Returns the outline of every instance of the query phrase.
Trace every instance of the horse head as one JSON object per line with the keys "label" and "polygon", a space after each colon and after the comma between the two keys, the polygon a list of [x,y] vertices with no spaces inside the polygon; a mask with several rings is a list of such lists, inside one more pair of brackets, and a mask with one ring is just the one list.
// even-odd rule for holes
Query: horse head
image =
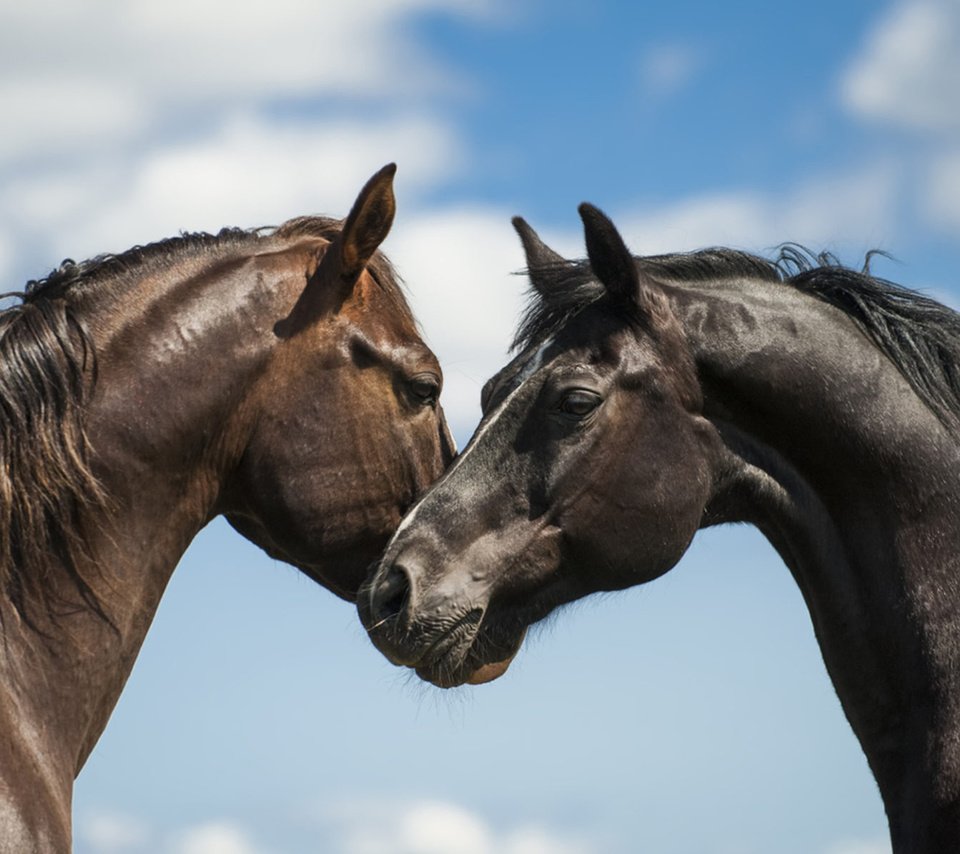
{"label": "horse head", "polygon": [[698,529],[711,488],[712,431],[703,417],[695,370],[680,327],[658,285],[640,270],[611,222],[596,208],[581,207],[590,266],[567,262],[547,247],[523,220],[514,220],[526,251],[535,301],[518,334],[519,355],[488,382],[482,391],[483,418],[472,440],[439,483],[407,515],[358,605],[373,642],[394,662],[414,667],[421,676],[440,685],[485,681],[503,672],[521,642],[525,628],[559,605],[594,591],[620,589],[655,578],[676,564]]}

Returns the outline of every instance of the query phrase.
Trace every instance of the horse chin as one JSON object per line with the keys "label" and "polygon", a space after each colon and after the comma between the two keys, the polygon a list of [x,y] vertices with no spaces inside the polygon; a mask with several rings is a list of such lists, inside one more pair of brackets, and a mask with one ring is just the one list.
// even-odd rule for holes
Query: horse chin
{"label": "horse chin", "polygon": [[431,663],[430,665],[417,667],[416,672],[420,678],[442,688],[458,687],[465,684],[478,685],[493,681],[501,676],[506,672],[520,648],[525,637],[526,629],[505,649],[500,650],[508,654],[495,661],[480,661],[469,650],[459,665],[454,667],[449,667],[449,658],[457,653],[452,650],[442,659]]}
{"label": "horse chin", "polygon": [[493,681],[501,676],[506,672],[513,660],[513,655],[509,658],[499,662],[491,663],[481,666],[470,675],[466,680],[466,684],[474,685],[478,685]]}

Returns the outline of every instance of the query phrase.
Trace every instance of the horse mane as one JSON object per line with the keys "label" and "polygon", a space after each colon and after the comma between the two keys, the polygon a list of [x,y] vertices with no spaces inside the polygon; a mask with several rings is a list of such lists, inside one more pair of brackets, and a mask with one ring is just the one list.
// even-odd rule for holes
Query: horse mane
{"label": "horse mane", "polygon": [[[318,216],[294,218],[275,228],[224,229],[216,234],[190,233],[77,263],[68,259],[43,279],[28,281],[23,292],[4,295],[18,302],[0,312],[0,575],[0,586],[23,619],[34,626],[30,606],[42,605],[53,618],[75,610],[78,605],[51,593],[51,558],[60,564],[83,603],[105,618],[92,582],[87,543],[92,532],[84,528],[85,511],[107,506],[108,500],[90,466],[90,443],[84,428],[84,409],[97,381],[96,349],[86,323],[90,303],[82,298],[91,292],[112,294],[133,286],[148,273],[200,256],[214,258],[249,247],[280,245],[308,236],[331,240],[340,233],[341,220]],[[378,251],[367,267],[377,285],[385,292],[401,316],[415,323],[396,274],[389,261]]]}
{"label": "horse mane", "polygon": [[[314,215],[294,218],[277,227],[267,226],[248,229],[229,227],[212,234],[203,232],[187,233],[148,244],[135,246],[119,254],[106,253],[78,263],[68,258],[44,278],[27,282],[24,292],[5,295],[21,299],[25,303],[41,298],[51,299],[79,296],[94,287],[102,287],[105,282],[116,282],[140,277],[151,269],[181,262],[187,255],[220,254],[231,249],[271,242],[291,242],[299,238],[316,237],[332,241],[339,235],[343,220]],[[378,250],[367,265],[367,270],[385,293],[400,304],[406,317],[413,319],[403,292],[399,275],[384,254]]]}
{"label": "horse mane", "polygon": [[[539,284],[530,289],[527,302],[511,346],[511,350],[521,350],[554,335],[575,315],[604,295],[606,290],[595,277],[587,259],[546,263],[529,268],[526,273]],[[781,277],[775,264],[757,256],[727,248],[711,248],[689,253],[678,253],[634,258],[640,268],[654,278],[693,282],[723,278],[748,277],[779,281]]]}
{"label": "horse mane", "polygon": [[787,246],[781,249],[778,265],[791,286],[839,309],[849,316],[897,368],[921,399],[953,434],[960,433],[960,313],[921,293],[870,274],[870,261],[877,252],[868,253],[862,271],[857,271],[843,266],[828,252],[815,257],[801,247]]}
{"label": "horse mane", "polygon": [[[831,252],[814,253],[796,244],[783,244],[774,260],[727,248],[713,248],[692,252],[634,258],[641,269],[654,279],[683,283],[736,278],[753,278],[789,286],[842,310],[892,362],[919,396],[949,430],[960,433],[960,314],[923,294],[870,274],[870,261],[878,252],[868,252],[862,271],[843,266]],[[596,280],[586,259],[542,265],[527,271],[538,284],[530,295],[512,344],[513,350],[524,349],[555,334],[575,315],[604,295],[605,288]]]}

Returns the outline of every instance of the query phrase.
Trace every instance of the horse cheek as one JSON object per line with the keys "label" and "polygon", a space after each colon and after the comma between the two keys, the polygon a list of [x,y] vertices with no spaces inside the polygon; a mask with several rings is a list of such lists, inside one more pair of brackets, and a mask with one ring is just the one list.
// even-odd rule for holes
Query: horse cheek
{"label": "horse cheek", "polygon": [[580,510],[585,552],[590,552],[591,573],[601,589],[621,589],[655,579],[676,565],[688,547],[699,525],[707,494],[707,478],[694,442],[681,433],[668,447],[635,454],[608,470],[584,495]]}

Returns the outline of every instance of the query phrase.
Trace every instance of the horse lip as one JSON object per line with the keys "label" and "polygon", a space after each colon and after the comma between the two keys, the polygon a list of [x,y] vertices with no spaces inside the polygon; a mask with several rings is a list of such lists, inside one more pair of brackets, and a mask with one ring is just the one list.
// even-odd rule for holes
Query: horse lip
{"label": "horse lip", "polygon": [[[471,660],[471,655],[480,633],[482,616],[472,631],[444,645],[458,630],[456,625],[435,641],[413,666],[420,678],[442,688],[449,688],[467,684],[481,684],[498,678],[506,672],[521,647],[526,635],[526,628],[519,632],[516,637],[504,646],[503,658],[481,664]],[[458,660],[452,659],[458,654]]]}
{"label": "horse lip", "polygon": [[457,647],[461,647],[467,650],[471,648],[479,630],[483,615],[483,610],[475,607],[463,615],[431,642],[411,666],[418,668],[425,666],[430,667],[448,655]]}
{"label": "horse lip", "polygon": [[[408,666],[415,670],[419,677],[440,687],[452,687],[463,683],[463,678],[449,678],[454,674],[458,674],[472,647],[479,632],[483,617],[483,608],[474,608],[463,615],[431,642]],[[444,663],[449,661],[454,665],[448,669],[443,667]]]}
{"label": "horse lip", "polygon": [[[441,650],[438,655],[431,656],[431,660],[425,663],[422,658],[413,669],[422,680],[427,681],[440,688],[448,688],[457,687],[467,682],[471,674],[464,666],[475,639],[475,632],[466,644],[452,643]],[[443,666],[449,660],[449,666]]]}

